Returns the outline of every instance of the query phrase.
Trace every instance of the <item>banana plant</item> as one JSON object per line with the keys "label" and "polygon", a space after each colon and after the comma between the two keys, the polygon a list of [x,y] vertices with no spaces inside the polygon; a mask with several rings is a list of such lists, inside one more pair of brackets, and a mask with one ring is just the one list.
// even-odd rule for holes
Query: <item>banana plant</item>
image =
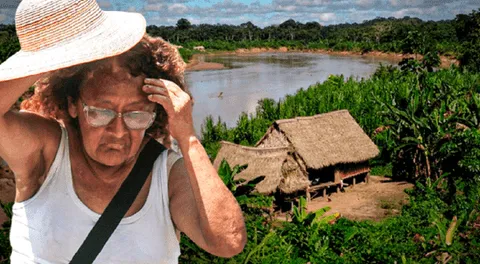
{"label": "banana plant", "polygon": [[[408,178],[425,180],[430,178],[434,180],[438,179],[442,173],[440,150],[444,144],[450,140],[452,135],[455,131],[458,123],[466,123],[463,119],[472,120],[476,116],[472,114],[465,114],[467,107],[459,103],[466,92],[458,89],[453,89],[451,85],[442,82],[439,78],[431,77],[420,80],[418,84],[409,86],[401,86],[395,89],[385,98],[374,97],[376,101],[386,110],[382,113],[388,120],[386,125],[390,127],[389,132],[396,143],[391,151],[395,170]],[[476,103],[474,95],[469,106],[475,110]]]}
{"label": "banana plant", "polygon": [[329,223],[333,222],[340,217],[340,213],[336,213],[328,216],[324,216],[324,214],[332,209],[328,206],[320,209],[314,212],[307,212],[307,202],[304,197],[300,197],[298,207],[293,205],[292,212],[293,210],[292,217],[292,222],[296,224],[307,225],[311,226],[315,224],[320,225],[320,226]]}
{"label": "banana plant", "polygon": [[247,164],[241,165],[234,165],[233,170],[225,159],[223,159],[219,166],[218,171],[219,176],[227,187],[232,193],[238,201],[240,205],[245,205],[250,207],[265,208],[269,209],[273,207],[274,198],[262,195],[254,192],[255,186],[265,178],[265,176],[259,176],[249,181],[242,179],[235,179],[235,176],[247,168],[248,166]]}

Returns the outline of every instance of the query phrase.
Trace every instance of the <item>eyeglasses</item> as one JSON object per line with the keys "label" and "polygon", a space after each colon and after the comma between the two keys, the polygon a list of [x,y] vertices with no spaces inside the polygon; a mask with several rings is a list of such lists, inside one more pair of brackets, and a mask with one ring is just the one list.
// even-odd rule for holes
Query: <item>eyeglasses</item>
{"label": "eyeglasses", "polygon": [[130,130],[143,130],[148,128],[152,125],[154,120],[155,120],[156,114],[155,112],[139,111],[133,111],[122,113],[118,113],[114,111],[109,109],[99,108],[93,106],[89,106],[84,103],[82,99],[80,99],[82,102],[83,110],[85,114],[87,122],[94,127],[101,127],[106,126],[111,123],[113,119],[117,117],[122,118],[126,125]]}

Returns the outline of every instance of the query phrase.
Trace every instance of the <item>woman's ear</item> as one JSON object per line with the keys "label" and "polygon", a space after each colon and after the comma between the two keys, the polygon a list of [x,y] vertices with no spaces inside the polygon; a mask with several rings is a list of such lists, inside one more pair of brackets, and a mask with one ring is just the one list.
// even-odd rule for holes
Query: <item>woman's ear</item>
{"label": "woman's ear", "polygon": [[68,112],[71,118],[77,118],[78,116],[78,109],[75,102],[74,103],[72,97],[68,96]]}

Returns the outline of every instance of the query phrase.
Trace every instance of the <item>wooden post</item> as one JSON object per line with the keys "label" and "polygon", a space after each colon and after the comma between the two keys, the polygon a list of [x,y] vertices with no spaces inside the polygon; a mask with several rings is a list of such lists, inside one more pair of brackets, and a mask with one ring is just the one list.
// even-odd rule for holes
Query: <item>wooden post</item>
{"label": "wooden post", "polygon": [[340,185],[336,185],[336,193],[339,193],[340,191]]}
{"label": "wooden post", "polygon": [[352,180],[353,180],[353,186],[357,185],[356,184],[356,177],[354,176]]}
{"label": "wooden post", "polygon": [[365,182],[368,184],[370,180],[370,173],[368,172],[365,177]]}
{"label": "wooden post", "polygon": [[327,199],[327,188],[324,188],[323,191],[323,197],[326,201]]}
{"label": "wooden post", "polygon": [[310,202],[311,198],[310,191],[309,192],[309,187],[307,187],[306,190],[306,197],[307,203]]}

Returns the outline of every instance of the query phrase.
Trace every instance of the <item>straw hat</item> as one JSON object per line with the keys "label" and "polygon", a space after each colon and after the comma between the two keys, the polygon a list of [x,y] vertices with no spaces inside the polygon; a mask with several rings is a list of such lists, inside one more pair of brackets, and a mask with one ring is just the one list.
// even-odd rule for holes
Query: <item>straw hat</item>
{"label": "straw hat", "polygon": [[23,0],[18,7],[16,13],[16,30],[20,42],[21,50],[0,65],[0,81],[10,80],[42,73],[84,63],[117,55],[127,51],[140,41],[145,33],[146,27],[146,20],[141,14],[135,13],[108,11],[101,10],[95,0]]}

